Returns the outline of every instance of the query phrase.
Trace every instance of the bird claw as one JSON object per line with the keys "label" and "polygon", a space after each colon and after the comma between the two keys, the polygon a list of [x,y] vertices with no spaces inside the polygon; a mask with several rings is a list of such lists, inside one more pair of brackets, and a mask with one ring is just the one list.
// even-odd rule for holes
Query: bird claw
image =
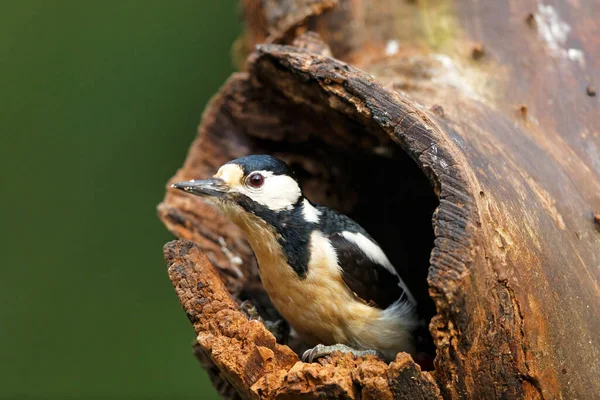
{"label": "bird claw", "polygon": [[374,350],[358,350],[342,344],[338,344],[329,346],[326,346],[322,344],[318,344],[318,345],[312,348],[305,351],[301,357],[303,362],[308,363],[312,363],[318,359],[322,357],[330,355],[335,351],[339,351],[343,353],[350,353],[356,356],[363,357],[367,355],[373,355],[381,357],[381,354]]}
{"label": "bird claw", "polygon": [[262,319],[259,314],[256,308],[252,303],[250,300],[245,300],[239,305],[238,309],[247,316],[249,320],[258,320],[262,322]]}
{"label": "bird claw", "polygon": [[275,337],[278,342],[282,343],[287,341],[288,330],[289,328],[284,320],[278,320],[272,321],[263,319],[260,315],[256,308],[250,300],[244,300],[238,307],[239,311],[245,314],[250,321],[258,321],[262,323],[268,331],[272,333]]}
{"label": "bird claw", "polygon": [[312,363],[318,351],[319,346],[323,346],[324,347],[323,345],[318,345],[314,347],[305,351],[302,356],[302,362],[307,363]]}

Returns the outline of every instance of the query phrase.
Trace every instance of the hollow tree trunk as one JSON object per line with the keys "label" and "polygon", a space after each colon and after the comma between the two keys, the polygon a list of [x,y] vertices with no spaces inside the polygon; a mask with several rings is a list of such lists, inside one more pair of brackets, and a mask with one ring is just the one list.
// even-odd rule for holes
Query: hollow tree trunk
{"label": "hollow tree trunk", "polygon": [[[287,160],[300,174],[308,197],[353,216],[381,243],[417,295],[422,316],[432,319],[429,327],[435,348],[434,371],[422,371],[406,353],[388,365],[375,358],[356,359],[339,355],[315,364],[302,364],[290,346],[279,344],[259,321],[250,321],[238,310],[236,300],[251,299],[265,320],[278,318],[261,286],[252,252],[239,230],[196,198],[169,191],[159,207],[159,216],[176,236],[190,241],[175,241],[164,247],[169,273],[186,312],[198,335],[196,350],[224,397],[265,398],[305,397],[450,399],[469,398],[593,398],[600,393],[600,219],[596,214],[600,208],[600,113],[593,83],[600,81],[599,3],[591,0],[554,1],[550,6],[536,1],[262,0],[244,0],[247,31],[239,47],[251,49],[245,71],[233,75],[209,104],[183,167],[171,181],[209,177],[223,162],[250,153],[267,152]],[[296,351],[302,344],[289,343]]]}

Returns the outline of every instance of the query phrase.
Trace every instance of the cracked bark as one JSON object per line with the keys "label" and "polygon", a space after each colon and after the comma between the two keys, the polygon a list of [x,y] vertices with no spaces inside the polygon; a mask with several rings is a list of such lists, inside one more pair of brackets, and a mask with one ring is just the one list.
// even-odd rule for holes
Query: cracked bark
{"label": "cracked bark", "polygon": [[[247,21],[246,48],[262,42],[250,55],[244,71],[233,75],[209,104],[184,165],[170,181],[209,177],[224,161],[250,153],[267,152],[285,159],[299,170],[308,196],[357,218],[381,242],[423,302],[423,314],[433,316],[429,328],[436,348],[435,371],[424,372],[404,353],[388,366],[375,358],[359,359],[338,355],[317,364],[301,364],[292,348],[278,343],[262,324],[238,313],[236,300],[251,299],[266,320],[278,318],[262,289],[251,250],[237,228],[196,199],[169,191],[159,207],[159,216],[177,237],[189,240],[167,244],[165,252],[171,278],[184,308],[198,335],[198,353],[224,397],[263,398],[327,397],[332,398],[589,398],[600,391],[600,294],[599,290],[600,242],[597,213],[600,208],[600,118],[598,98],[587,95],[586,88],[600,79],[600,46],[591,39],[600,33],[591,16],[600,14],[600,6],[590,1],[564,2],[551,9],[569,27],[568,44],[583,51],[585,63],[569,58],[568,48],[557,48],[542,33],[549,9],[527,0],[512,8],[506,3],[434,2],[369,1],[248,1],[243,2]],[[475,48],[486,50],[474,60]],[[303,344],[289,343],[297,352]],[[370,189],[359,183],[372,182]]]}

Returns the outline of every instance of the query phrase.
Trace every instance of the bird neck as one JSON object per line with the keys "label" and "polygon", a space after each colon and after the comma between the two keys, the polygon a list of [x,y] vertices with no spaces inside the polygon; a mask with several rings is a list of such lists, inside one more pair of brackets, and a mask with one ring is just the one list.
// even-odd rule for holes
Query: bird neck
{"label": "bird neck", "polygon": [[263,263],[277,258],[285,260],[291,269],[301,278],[305,276],[308,268],[310,236],[315,227],[307,222],[303,217],[301,202],[299,206],[295,206],[291,209],[276,212],[265,208],[252,208],[250,212],[245,206],[243,211],[231,208],[224,210],[227,216],[243,231],[254,251],[260,264],[262,259]]}

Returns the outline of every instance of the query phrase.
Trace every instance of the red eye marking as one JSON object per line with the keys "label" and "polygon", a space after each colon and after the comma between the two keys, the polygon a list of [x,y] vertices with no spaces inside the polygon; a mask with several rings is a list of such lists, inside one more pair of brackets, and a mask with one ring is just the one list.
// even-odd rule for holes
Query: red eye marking
{"label": "red eye marking", "polygon": [[257,188],[262,186],[264,182],[264,177],[259,173],[255,173],[251,175],[250,175],[248,179],[249,184],[253,187]]}

